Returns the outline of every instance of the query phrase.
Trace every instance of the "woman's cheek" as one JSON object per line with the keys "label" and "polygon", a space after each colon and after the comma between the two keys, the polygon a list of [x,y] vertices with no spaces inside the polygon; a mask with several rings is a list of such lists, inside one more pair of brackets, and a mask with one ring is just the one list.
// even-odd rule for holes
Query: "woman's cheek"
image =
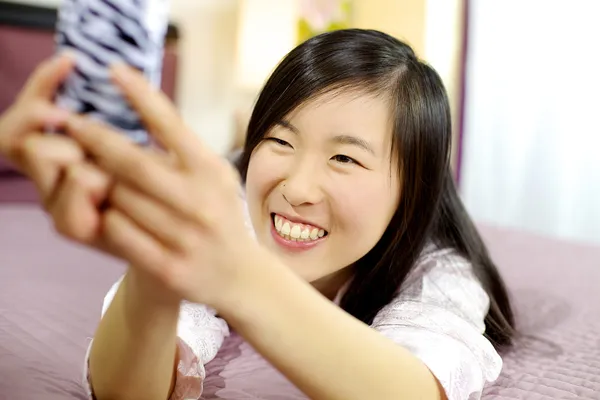
{"label": "woman's cheek", "polygon": [[342,210],[346,216],[350,216],[354,229],[374,229],[378,230],[387,225],[390,215],[392,215],[395,208],[395,200],[390,197],[390,189],[388,184],[384,184],[377,179],[373,179],[366,176],[359,179],[349,180],[345,180],[337,183],[337,190],[331,191],[331,193],[335,193],[337,209]]}
{"label": "woman's cheek", "polygon": [[275,184],[285,176],[285,172],[288,168],[289,160],[285,160],[291,157],[290,156],[286,157],[276,154],[266,146],[262,146],[261,148],[257,149],[251,158],[248,171],[247,184],[252,186],[259,187],[263,190],[269,190],[268,186]]}

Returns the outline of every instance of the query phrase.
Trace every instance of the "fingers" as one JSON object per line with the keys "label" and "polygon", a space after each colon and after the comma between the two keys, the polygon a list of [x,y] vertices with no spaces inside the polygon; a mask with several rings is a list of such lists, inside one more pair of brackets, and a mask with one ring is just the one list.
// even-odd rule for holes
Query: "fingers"
{"label": "fingers", "polygon": [[68,117],[68,112],[52,105],[50,101],[56,90],[72,69],[74,63],[72,57],[63,55],[44,62],[39,66],[26,84],[16,101],[0,118],[0,152],[16,164],[19,169],[23,167],[20,162],[20,148],[24,136],[32,132],[42,131],[48,128],[60,129]]}
{"label": "fingers", "polygon": [[33,180],[44,203],[55,189],[61,174],[68,165],[81,163],[85,157],[83,151],[75,141],[65,136],[55,135],[31,134],[24,140],[22,159],[26,174]]}
{"label": "fingers", "polygon": [[107,176],[91,164],[82,163],[69,166],[59,187],[52,196],[47,199],[46,208],[53,218],[57,231],[63,235],[77,241],[89,244],[97,237],[101,227],[101,215],[97,208],[107,196],[110,189],[110,180]]}
{"label": "fingers", "polygon": [[160,203],[128,186],[121,184],[117,184],[112,191],[109,200],[111,206],[119,210],[129,218],[137,225],[161,242],[167,247],[176,250],[184,251],[192,249],[195,245],[195,236],[191,228],[176,214],[170,211]]}
{"label": "fingers", "polygon": [[33,132],[40,132],[47,128],[62,129],[64,126],[69,116],[68,112],[52,105],[33,101],[32,103],[21,107],[16,107],[8,111],[0,121],[0,152],[16,163],[21,167],[19,160],[23,157],[20,153],[23,149],[24,139]]}
{"label": "fingers", "polygon": [[122,257],[127,260],[133,265],[135,265],[156,277],[164,281],[170,273],[169,269],[174,266],[174,261],[170,256],[167,250],[155,239],[139,227],[124,214],[116,209],[110,209],[105,213],[103,221],[103,234],[110,247]]}
{"label": "fingers", "polygon": [[185,168],[198,168],[206,150],[198,137],[185,126],[176,109],[167,97],[161,92],[152,87],[142,74],[123,64],[113,66],[113,78],[123,91],[132,106],[138,113],[153,136],[167,149],[176,153]]}
{"label": "fingers", "polygon": [[187,200],[188,195],[183,184],[181,184],[181,177],[169,164],[168,157],[164,157],[164,162],[157,161],[159,156],[136,145],[124,136],[117,133],[106,126],[78,116],[72,116],[67,125],[67,132],[72,137],[82,146],[84,150],[94,158],[94,162],[107,172],[116,178],[165,204],[186,214],[195,213]]}
{"label": "fingers", "polygon": [[35,71],[26,84],[19,98],[20,100],[41,98],[49,100],[52,98],[59,87],[73,69],[75,62],[74,58],[71,54],[63,53],[43,62]]}

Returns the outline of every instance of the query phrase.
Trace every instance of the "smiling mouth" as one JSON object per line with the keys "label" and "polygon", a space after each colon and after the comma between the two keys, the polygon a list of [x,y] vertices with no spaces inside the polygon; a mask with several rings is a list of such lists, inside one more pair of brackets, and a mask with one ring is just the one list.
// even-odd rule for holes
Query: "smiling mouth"
{"label": "smiling mouth", "polygon": [[276,234],[287,241],[296,242],[303,242],[307,243],[316,242],[324,238],[328,235],[328,232],[318,227],[307,224],[298,223],[291,221],[280,215],[272,212],[271,217],[273,226]]}

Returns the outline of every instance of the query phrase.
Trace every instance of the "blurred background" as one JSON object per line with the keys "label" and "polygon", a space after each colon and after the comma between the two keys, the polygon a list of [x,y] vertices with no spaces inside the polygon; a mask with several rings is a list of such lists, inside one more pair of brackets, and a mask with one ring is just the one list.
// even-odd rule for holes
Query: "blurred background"
{"label": "blurred background", "polygon": [[[280,59],[296,45],[312,35],[328,30],[352,27],[379,29],[406,41],[441,74],[449,93],[454,120],[453,165],[466,206],[477,221],[582,242],[600,243],[600,126],[596,120],[600,103],[600,51],[596,41],[600,36],[600,2],[593,0],[553,1],[539,0],[209,0],[172,0],[171,19],[175,32],[169,41],[168,90],[188,122],[215,151],[225,155],[241,146],[252,105],[264,81]],[[56,8],[61,0],[12,0],[3,2],[30,6]],[[0,23],[0,55],[5,60],[9,43]],[[9,79],[0,61],[0,87]]]}

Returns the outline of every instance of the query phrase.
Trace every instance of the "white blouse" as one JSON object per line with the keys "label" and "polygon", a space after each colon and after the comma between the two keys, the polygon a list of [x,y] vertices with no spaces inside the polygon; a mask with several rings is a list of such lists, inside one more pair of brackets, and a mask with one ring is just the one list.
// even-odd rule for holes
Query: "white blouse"
{"label": "white blouse", "polygon": [[[449,400],[469,400],[480,399],[485,384],[496,380],[502,368],[502,360],[490,342],[483,335],[485,329],[484,320],[489,308],[489,298],[474,275],[470,263],[451,249],[438,249],[430,245],[423,253],[395,299],[378,313],[371,327],[410,351],[428,367],[440,382]],[[205,376],[204,365],[214,359],[229,332],[226,322],[216,316],[216,311],[204,305],[182,302],[178,326],[180,362],[172,400],[199,398]],[[107,310],[121,281],[120,279],[110,290],[104,300],[102,315]],[[86,364],[84,375],[86,386],[90,388],[86,356]]]}

